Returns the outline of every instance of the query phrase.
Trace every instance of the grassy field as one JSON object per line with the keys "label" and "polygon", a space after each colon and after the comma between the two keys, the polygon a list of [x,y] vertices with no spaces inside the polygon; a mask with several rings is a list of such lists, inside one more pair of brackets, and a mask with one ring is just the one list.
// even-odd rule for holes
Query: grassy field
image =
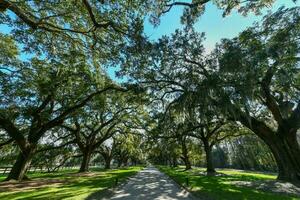
{"label": "grassy field", "polygon": [[290,196],[261,191],[251,188],[233,185],[231,182],[234,181],[258,181],[275,180],[277,176],[270,174],[265,174],[249,172],[245,172],[232,170],[223,170],[217,171],[226,175],[218,177],[207,176],[203,175],[204,169],[202,168],[196,168],[188,171],[184,171],[182,167],[174,168],[163,166],[157,166],[161,171],[168,175],[174,180],[181,185],[186,186],[187,178],[189,183],[188,189],[194,194],[202,199],[235,200],[293,200],[300,199],[294,196]]}
{"label": "grassy field", "polygon": [[[0,200],[35,199],[45,200],[52,199],[70,199],[74,200],[81,199],[92,199],[100,195],[106,189],[115,185],[116,177],[119,183],[123,181],[128,177],[133,175],[142,169],[142,167],[130,167],[114,170],[109,170],[95,169],[91,172],[78,174],[76,170],[67,170],[54,173],[39,173],[29,174],[31,181],[25,181],[20,183],[16,182],[0,182]],[[5,176],[0,176],[0,181],[4,180]]]}

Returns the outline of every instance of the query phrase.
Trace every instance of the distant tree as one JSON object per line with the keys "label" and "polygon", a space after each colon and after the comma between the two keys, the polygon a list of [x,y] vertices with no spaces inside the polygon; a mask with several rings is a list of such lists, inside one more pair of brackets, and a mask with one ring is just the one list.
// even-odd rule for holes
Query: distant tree
{"label": "distant tree", "polygon": [[113,157],[114,156],[117,145],[119,145],[114,138],[113,136],[110,144],[107,144],[103,143],[99,148],[98,146],[98,151],[95,152],[98,152],[102,156],[105,164],[105,169],[109,169],[111,168],[111,164]]}
{"label": "distant tree", "polygon": [[[70,120],[66,121],[63,127],[70,131],[75,139],[75,143],[78,145],[79,149],[82,153],[83,157],[81,166],[79,172],[84,172],[88,171],[90,160],[92,155],[98,147],[99,147],[107,140],[111,138],[116,134],[122,131],[122,124],[128,121],[130,121],[131,115],[136,113],[135,109],[139,106],[135,104],[128,98],[126,98],[125,94],[111,93],[110,95],[106,95],[98,96],[95,100],[90,102],[84,107],[82,111],[75,114],[73,116]],[[130,101],[131,105],[127,103]]]}
{"label": "distant tree", "polygon": [[[179,158],[183,161],[186,170],[188,170],[192,168],[190,158],[190,148],[189,150],[190,136],[186,133],[190,130],[189,129],[186,125],[183,117],[179,114],[173,111],[169,110],[169,112],[162,115],[161,116],[158,123],[156,127],[152,130],[151,137],[156,138],[161,138],[167,140],[166,142],[171,144],[174,143],[172,146],[177,146],[176,148],[180,149],[180,154]],[[172,158],[177,160],[176,157],[177,157],[175,152],[173,152],[174,158]],[[176,165],[175,160],[174,160],[170,163],[174,163],[174,167]],[[166,147],[161,147],[164,148]]]}
{"label": "distant tree", "polygon": [[117,162],[117,166],[119,167],[123,166],[127,166],[130,164],[136,164],[136,162],[141,161],[142,161],[142,156],[141,145],[142,143],[141,136],[137,134],[133,131],[129,129],[124,128],[122,132],[115,137],[115,149],[113,159]]}
{"label": "distant tree", "polygon": [[[65,147],[49,149],[50,150],[39,152],[38,151],[35,157],[34,156],[31,165],[31,169],[34,170],[38,168],[42,168],[47,169],[47,172],[53,172],[66,165],[67,162],[72,158],[78,156],[72,152],[73,148],[69,146],[70,147]],[[49,145],[46,146],[49,148]]]}
{"label": "distant tree", "polygon": [[277,169],[276,162],[269,148],[258,138],[254,135],[248,134],[248,135],[237,138],[230,139],[223,142],[220,148],[225,150],[228,158],[233,163],[228,163],[234,168],[238,168],[248,170],[271,171],[276,171]]}
{"label": "distant tree", "polygon": [[[181,102],[181,100],[176,101],[176,103],[172,102],[173,104],[169,109],[172,107],[178,110],[184,118],[183,126],[185,126],[185,130],[181,136],[185,138],[189,137],[193,137],[199,140],[202,144],[205,154],[207,173],[209,175],[214,175],[216,171],[215,170],[213,164],[213,156],[212,151],[214,147],[225,139],[229,137],[236,137],[242,134],[234,124],[227,121],[226,120],[218,108],[205,102],[208,99],[202,99],[198,105],[199,99],[195,102],[191,100],[188,102]],[[202,106],[203,103],[206,106]]]}

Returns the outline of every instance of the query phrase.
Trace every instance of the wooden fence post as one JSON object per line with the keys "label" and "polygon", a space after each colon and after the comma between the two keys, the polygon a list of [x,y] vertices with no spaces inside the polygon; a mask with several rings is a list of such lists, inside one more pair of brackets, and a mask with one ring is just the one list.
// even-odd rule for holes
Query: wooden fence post
{"label": "wooden fence post", "polygon": [[187,188],[189,185],[189,179],[190,178],[186,177],[186,182]]}
{"label": "wooden fence post", "polygon": [[118,177],[116,177],[115,182],[115,186],[119,185],[118,184]]}

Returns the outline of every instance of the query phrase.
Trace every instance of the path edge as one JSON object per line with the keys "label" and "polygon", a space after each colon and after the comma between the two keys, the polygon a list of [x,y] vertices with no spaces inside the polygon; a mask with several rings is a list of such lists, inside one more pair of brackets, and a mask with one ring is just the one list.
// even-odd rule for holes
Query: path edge
{"label": "path edge", "polygon": [[159,169],[160,168],[155,166],[156,169],[162,173],[172,182],[179,188],[183,190],[189,194],[189,198],[190,196],[192,200],[202,200],[194,194],[193,193],[193,192],[183,185],[179,183],[173,178]]}

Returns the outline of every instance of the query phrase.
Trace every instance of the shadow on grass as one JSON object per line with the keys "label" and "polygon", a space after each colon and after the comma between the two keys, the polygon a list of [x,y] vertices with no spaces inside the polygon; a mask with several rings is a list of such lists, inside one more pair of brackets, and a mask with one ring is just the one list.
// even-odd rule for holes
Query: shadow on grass
{"label": "shadow on grass", "polygon": [[195,171],[183,171],[179,168],[173,169],[166,167],[159,167],[160,169],[171,177],[177,182],[185,186],[187,176],[189,180],[189,187],[194,194],[200,198],[211,199],[215,199],[246,200],[289,200],[300,199],[299,197],[282,195],[263,191],[249,188],[241,187],[230,184],[231,182],[236,181],[257,181],[266,180],[265,178],[257,177],[253,175],[237,174],[218,177],[211,176],[195,175]]}
{"label": "shadow on grass", "polygon": [[66,174],[63,172],[48,174],[36,174],[32,175],[33,179],[37,181],[41,178],[46,178],[50,180],[54,178],[58,178],[66,181],[62,184],[58,185],[49,185],[45,187],[41,188],[27,188],[26,191],[22,191],[18,190],[9,192],[2,192],[0,195],[0,199],[3,200],[23,199],[25,200],[34,199],[38,200],[51,199],[84,199],[92,193],[98,193],[100,194],[103,190],[113,186],[116,178],[120,181],[136,173],[139,169],[134,169],[108,170],[97,170],[97,172],[91,172],[95,175],[91,176],[72,176],[77,173],[73,171]]}

